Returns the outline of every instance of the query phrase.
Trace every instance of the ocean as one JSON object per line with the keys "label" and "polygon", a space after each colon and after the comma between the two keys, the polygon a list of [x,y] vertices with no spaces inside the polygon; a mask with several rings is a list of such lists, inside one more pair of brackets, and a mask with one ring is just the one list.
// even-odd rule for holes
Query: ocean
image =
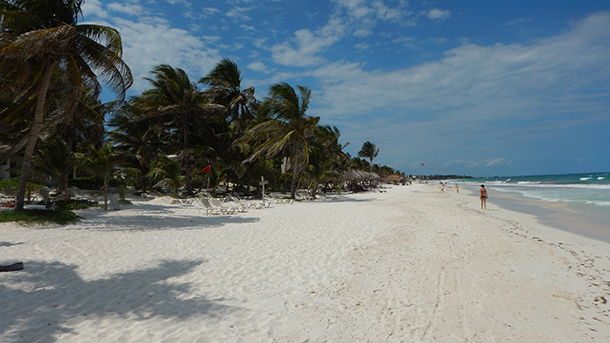
{"label": "ocean", "polygon": [[573,174],[494,177],[480,178],[464,180],[451,180],[450,183],[460,182],[464,189],[471,192],[475,202],[478,203],[478,189],[480,184],[485,184],[490,196],[488,203],[488,208],[492,213],[494,205],[529,214],[536,216],[541,222],[560,229],[595,239],[602,240],[610,243],[610,172]]}
{"label": "ocean", "polygon": [[481,184],[485,184],[489,188],[495,191],[517,193],[528,198],[536,199],[554,202],[560,202],[590,206],[601,207],[610,207],[610,172],[602,172],[600,173],[586,173],[554,175],[511,176],[503,177],[493,177],[470,179],[465,182],[462,179],[461,183],[472,184],[476,185]]}

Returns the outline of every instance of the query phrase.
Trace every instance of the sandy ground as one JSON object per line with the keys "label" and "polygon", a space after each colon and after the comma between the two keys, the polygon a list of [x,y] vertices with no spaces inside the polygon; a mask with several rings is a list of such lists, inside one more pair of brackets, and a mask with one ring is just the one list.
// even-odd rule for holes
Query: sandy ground
{"label": "sandy ground", "polygon": [[22,272],[0,273],[0,342],[422,342],[610,342],[610,264],[610,245],[537,224],[534,217],[497,208],[491,203],[487,212],[477,211],[478,199],[464,194],[439,193],[436,187],[418,185],[410,187],[394,187],[386,193],[353,194],[342,200],[297,203],[226,217],[202,217],[198,210],[155,202],[139,203],[118,212],[85,211],[83,222],[65,227],[26,227],[0,223],[0,263],[23,260],[27,269]]}

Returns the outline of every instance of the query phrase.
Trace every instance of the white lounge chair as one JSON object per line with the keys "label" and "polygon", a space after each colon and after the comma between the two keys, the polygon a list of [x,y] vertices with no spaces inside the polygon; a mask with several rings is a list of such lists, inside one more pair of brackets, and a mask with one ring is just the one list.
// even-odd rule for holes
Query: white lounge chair
{"label": "white lounge chair", "polygon": [[291,204],[295,201],[292,199],[288,199],[280,198],[277,194],[273,194],[272,193],[268,194],[268,197],[273,200],[276,204]]}
{"label": "white lounge chair", "polygon": [[240,212],[245,212],[245,208],[243,208],[240,206],[227,205],[222,203],[219,199],[215,198],[207,198],[211,205],[218,208],[226,210],[229,214]]}
{"label": "white lounge chair", "polygon": [[210,203],[209,199],[205,198],[202,198],[198,201],[201,205],[201,212],[206,214],[205,215],[207,216],[212,215],[222,215],[231,214],[235,212],[229,212],[229,210],[227,209],[215,206]]}
{"label": "white lounge chair", "polygon": [[241,199],[235,196],[227,196],[226,199],[227,201],[231,201],[236,203],[244,208],[251,209],[262,209],[266,207],[270,207],[266,203],[262,202],[251,202],[253,201],[248,202]]}

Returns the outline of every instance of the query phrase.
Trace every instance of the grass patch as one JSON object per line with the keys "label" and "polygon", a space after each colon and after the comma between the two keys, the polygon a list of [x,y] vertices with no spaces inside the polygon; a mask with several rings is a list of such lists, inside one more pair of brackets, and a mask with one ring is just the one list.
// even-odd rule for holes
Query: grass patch
{"label": "grass patch", "polygon": [[5,222],[39,223],[47,223],[68,224],[76,221],[80,218],[75,213],[67,209],[60,208],[55,210],[33,209],[18,211],[11,210],[5,211],[0,211],[0,223]]}

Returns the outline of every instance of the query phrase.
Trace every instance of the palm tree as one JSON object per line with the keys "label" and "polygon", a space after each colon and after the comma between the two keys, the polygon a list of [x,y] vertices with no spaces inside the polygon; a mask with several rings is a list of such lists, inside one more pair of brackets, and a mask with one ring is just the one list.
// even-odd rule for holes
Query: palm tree
{"label": "palm tree", "polygon": [[347,155],[341,150],[347,145],[339,145],[340,132],[336,127],[326,126],[317,126],[315,134],[311,142],[309,163],[305,171],[308,177],[311,196],[315,198],[318,187],[321,181],[330,181],[339,177],[345,168],[344,161]]}
{"label": "palm tree", "polygon": [[70,199],[68,180],[76,165],[76,160],[75,156],[66,142],[58,138],[54,138],[42,143],[43,143],[35,161],[36,169],[52,178],[54,180],[58,190],[62,191],[65,201]]}
{"label": "palm tree", "polygon": [[361,149],[358,153],[358,156],[365,158],[368,158],[370,162],[370,170],[372,173],[373,165],[373,161],[375,157],[379,154],[379,148],[377,148],[375,144],[371,143],[370,141],[366,141],[363,145]]}
{"label": "palm tree", "polygon": [[103,182],[104,211],[108,209],[107,205],[108,201],[108,191],[110,182],[114,176],[116,168],[122,159],[120,157],[115,151],[110,143],[107,143],[98,149],[92,146],[87,154],[78,154],[77,157],[80,163],[87,169],[97,177],[101,178]]}
{"label": "palm tree", "polygon": [[49,111],[47,99],[48,92],[58,75],[68,75],[71,83],[62,83],[66,99],[77,101],[85,87],[93,90],[95,95],[99,94],[101,87],[98,78],[98,74],[121,98],[132,83],[132,76],[129,68],[121,58],[122,52],[122,43],[118,31],[109,27],[91,24],[78,24],[79,17],[83,0],[26,0],[14,1],[2,0],[0,4],[0,70],[8,70],[11,65],[14,72],[4,77],[21,80],[25,70],[30,70],[30,86],[23,90],[36,100],[34,114],[25,148],[18,189],[16,210],[23,210],[25,188],[30,172],[35,147],[44,123],[45,113]]}
{"label": "palm tree", "polygon": [[196,85],[190,81],[188,74],[183,69],[174,68],[169,65],[163,64],[154,67],[152,72],[154,77],[146,79],[152,84],[152,88],[142,93],[140,97],[135,99],[134,104],[143,115],[141,119],[149,119],[156,118],[162,121],[168,126],[176,129],[180,137],[182,150],[186,150],[192,147],[192,143],[189,139],[194,129],[194,124],[199,118],[208,116],[216,111],[224,110],[223,106],[214,104],[202,93],[198,90]]}
{"label": "palm tree", "polygon": [[291,186],[291,197],[295,199],[296,186],[299,175],[308,163],[309,155],[310,140],[313,136],[320,118],[306,115],[310,102],[311,92],[307,87],[298,86],[299,96],[293,87],[286,83],[282,83],[271,86],[269,97],[261,105],[260,110],[264,113],[256,115],[262,118],[269,118],[253,126],[247,130],[242,138],[237,141],[238,143],[253,142],[253,154],[243,162],[247,163],[260,157],[272,158],[279,155],[289,158],[289,169],[292,173]]}
{"label": "palm tree", "polygon": [[190,139],[200,128],[199,123],[215,114],[225,110],[224,106],[212,103],[206,95],[200,92],[184,70],[163,64],[153,68],[154,78],[146,79],[154,86],[135,99],[134,104],[143,115],[140,119],[145,120],[158,119],[162,126],[177,134],[176,141],[181,141],[178,145],[183,148],[179,150],[179,154],[183,159],[183,170],[186,177],[186,191],[191,192],[192,171],[191,164],[187,163],[192,157],[192,149],[195,145]]}
{"label": "palm tree", "polygon": [[146,191],[150,185],[147,174],[149,173],[152,163],[156,156],[160,152],[163,142],[164,132],[163,128],[152,120],[138,120],[136,114],[134,114],[134,106],[130,103],[126,103],[121,106],[118,111],[113,114],[108,124],[112,129],[107,133],[114,145],[115,150],[127,164],[139,170],[140,178],[138,182],[140,189]]}
{"label": "palm tree", "polygon": [[241,81],[242,83],[241,72],[236,63],[229,59],[223,59],[215,66],[213,70],[198,82],[208,86],[208,91],[215,103],[225,106],[227,111],[227,119],[231,122],[236,122],[241,128],[245,127],[246,122],[253,119],[258,103],[254,95],[255,91],[254,87],[248,87],[242,90]]}

